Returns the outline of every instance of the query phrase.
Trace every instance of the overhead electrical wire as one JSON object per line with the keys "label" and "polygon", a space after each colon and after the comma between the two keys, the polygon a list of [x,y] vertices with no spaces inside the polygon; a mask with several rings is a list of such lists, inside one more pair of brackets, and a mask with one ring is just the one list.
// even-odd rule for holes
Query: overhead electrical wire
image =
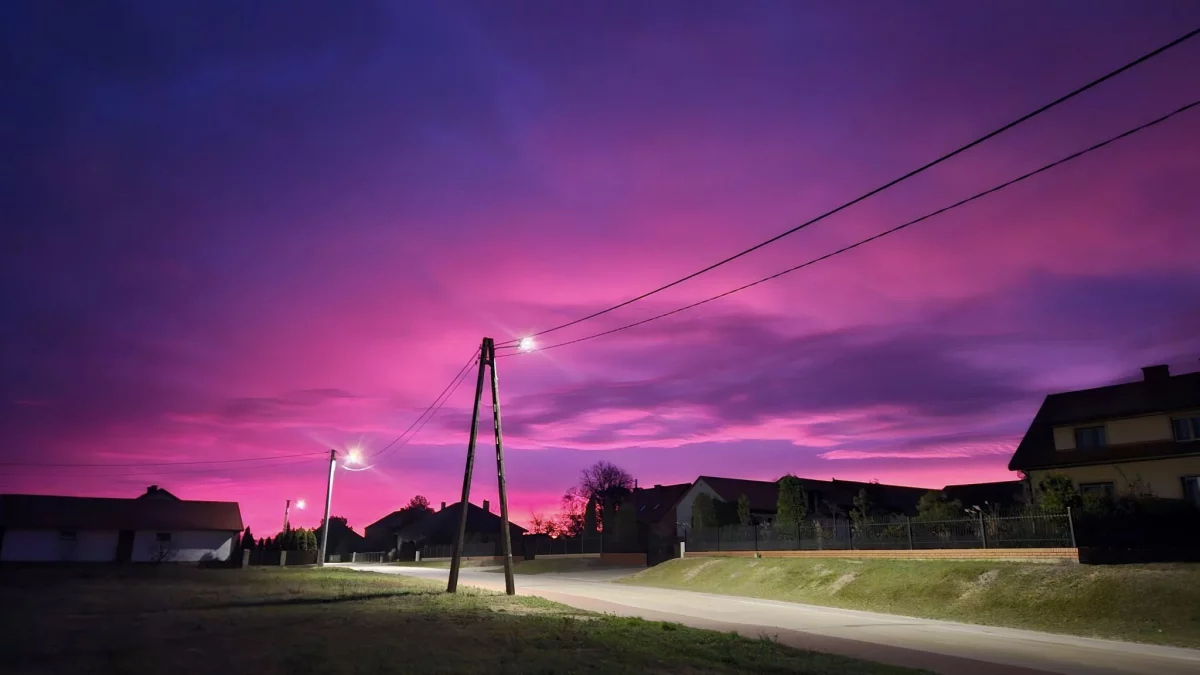
{"label": "overhead electrical wire", "polygon": [[[477,347],[469,359],[435,399],[402,433],[389,443],[367,457],[376,457],[399,443],[401,448],[409,442],[420,430],[427,421],[427,417],[435,408],[439,409],[459,385],[471,366],[477,363],[476,357],[480,354]],[[409,438],[401,442],[410,432],[414,432]]]}
{"label": "overhead electrical wire", "polygon": [[[420,433],[424,426],[437,415],[440,410],[466,378],[470,371],[465,369],[460,374],[447,393],[432,411],[416,428],[408,439],[392,448],[391,451],[393,453],[407,444]],[[479,361],[477,359],[468,365],[473,365]]]}
{"label": "overhead electrical wire", "polygon": [[[90,473],[82,474],[78,473],[60,474],[54,477],[87,478],[115,478],[203,473],[209,473],[227,471],[230,467],[198,469],[172,471],[167,471],[104,473]],[[271,468],[304,464],[313,462],[315,458],[310,458],[302,460],[264,464],[244,468],[250,469]],[[55,475],[42,472],[18,472],[16,473],[0,473],[0,478],[11,477],[50,477]],[[326,462],[328,455],[328,450],[317,453],[322,456],[321,463]],[[105,465],[117,467],[121,465]],[[79,465],[83,467],[88,465]]]}
{"label": "overhead electrical wire", "polygon": [[167,466],[230,463],[250,462],[320,455],[325,455],[328,451],[316,451],[284,455],[277,455],[258,457],[214,460],[194,460],[171,462],[144,462],[122,463],[63,463],[41,462],[0,462],[0,466],[59,468],[86,468]]}
{"label": "overhead electrical wire", "polygon": [[[0,461],[0,467],[18,467],[52,469],[73,468],[117,468],[222,464],[235,464],[305,457],[327,457],[328,451],[322,450],[295,454],[228,459],[208,460],[190,460],[174,462],[87,463],[51,462],[16,462]],[[456,389],[467,370],[475,362],[475,356],[479,353],[477,348],[471,357],[439,395],[401,435],[371,456],[377,455],[396,444],[415,427],[417,432],[424,426],[423,420],[433,409],[441,407],[444,402],[443,398],[453,393],[452,388]],[[101,475],[115,477],[145,475],[158,475],[178,473],[196,473],[222,471],[228,468],[169,472],[115,473]],[[0,473],[0,477],[9,476],[43,476],[47,474],[45,473]],[[303,462],[290,462],[281,464],[262,464],[252,468],[265,468],[293,464],[298,464]]]}
{"label": "overhead electrical wire", "polygon": [[497,357],[508,357],[539,352],[587,341],[640,326],[714,301],[778,278],[855,249],[866,244],[967,204],[1016,184],[1159,124],[1200,105],[1200,100],[1196,100],[1148,122],[1142,124],[1010,180],[909,221],[821,256],[771,275],[690,304],[634,322],[590,335],[537,348],[530,351],[501,354]]}
{"label": "overhead electrical wire", "polygon": [[[1167,51],[1200,34],[1199,27],[1131,61],[984,135],[909,172],[809,220],[766,240],[687,275],[645,293],[579,318],[524,336],[530,338],[542,336],[598,317],[649,297],[711,271],[782,239],[825,219],[946,161],[1083,93]],[[506,349],[523,338],[516,338],[496,345]]]}

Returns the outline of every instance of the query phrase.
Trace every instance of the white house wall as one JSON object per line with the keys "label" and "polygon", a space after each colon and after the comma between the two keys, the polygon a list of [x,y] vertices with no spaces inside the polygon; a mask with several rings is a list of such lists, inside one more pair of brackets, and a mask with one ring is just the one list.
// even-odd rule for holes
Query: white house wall
{"label": "white house wall", "polygon": [[[235,539],[241,533],[233,532],[205,531],[173,531],[167,548],[171,552],[164,562],[192,562],[218,560],[223,561],[228,559],[234,546]],[[161,543],[157,541],[158,531],[138,531],[135,535],[132,554],[132,562],[152,562],[157,561]]]}
{"label": "white house wall", "polygon": [[59,530],[6,530],[3,534],[2,549],[0,549],[0,560],[17,562],[115,562],[118,538],[118,531],[86,530],[77,531],[74,541],[63,539]]}
{"label": "white house wall", "polygon": [[691,523],[694,500],[701,494],[706,494],[716,501],[720,499],[716,492],[702,480],[697,480],[676,506],[677,536],[684,536]]}

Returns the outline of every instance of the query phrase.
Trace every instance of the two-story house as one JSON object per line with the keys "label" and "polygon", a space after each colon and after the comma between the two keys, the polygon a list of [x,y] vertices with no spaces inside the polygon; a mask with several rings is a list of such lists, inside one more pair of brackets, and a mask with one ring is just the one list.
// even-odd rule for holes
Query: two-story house
{"label": "two-story house", "polygon": [[1025,472],[1033,489],[1051,472],[1069,477],[1081,493],[1122,494],[1147,494],[1164,498],[1186,499],[1200,507],[1200,372],[1171,376],[1167,365],[1143,367],[1143,380],[1098,388],[1047,395],[1009,464],[1009,470]]}

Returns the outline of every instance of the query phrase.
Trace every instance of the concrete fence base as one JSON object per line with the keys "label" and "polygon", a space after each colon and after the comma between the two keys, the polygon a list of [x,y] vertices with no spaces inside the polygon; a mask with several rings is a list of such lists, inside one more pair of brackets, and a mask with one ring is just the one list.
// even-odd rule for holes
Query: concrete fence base
{"label": "concrete fence base", "polygon": [[688,551],[680,557],[690,558],[711,557],[826,559],[884,559],[907,560],[981,560],[1037,562],[1079,562],[1079,548],[1014,548],[1010,549],[978,549],[876,550],[792,550],[770,551],[720,551],[698,552]]}
{"label": "concrete fence base", "polygon": [[622,566],[640,566],[645,567],[647,564],[647,555],[644,553],[601,553],[599,557],[601,564],[605,565]]}

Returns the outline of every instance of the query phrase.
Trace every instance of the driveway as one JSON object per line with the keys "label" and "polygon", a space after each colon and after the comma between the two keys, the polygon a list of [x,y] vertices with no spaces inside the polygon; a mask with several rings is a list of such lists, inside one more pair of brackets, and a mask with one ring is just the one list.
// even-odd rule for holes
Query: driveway
{"label": "driveway", "polygon": [[[737,633],[751,637],[771,636],[786,645],[954,675],[1028,675],[1054,673],[1073,675],[1193,675],[1200,672],[1200,651],[1073,637],[1013,629],[988,627],[782,602],[616,584],[612,581],[630,572],[608,571],[516,576],[518,594],[538,596],[581,609]],[[406,575],[446,582],[448,569],[345,564],[339,566],[363,571]],[[478,568],[464,568],[460,573],[460,584],[504,591],[503,575]]]}

